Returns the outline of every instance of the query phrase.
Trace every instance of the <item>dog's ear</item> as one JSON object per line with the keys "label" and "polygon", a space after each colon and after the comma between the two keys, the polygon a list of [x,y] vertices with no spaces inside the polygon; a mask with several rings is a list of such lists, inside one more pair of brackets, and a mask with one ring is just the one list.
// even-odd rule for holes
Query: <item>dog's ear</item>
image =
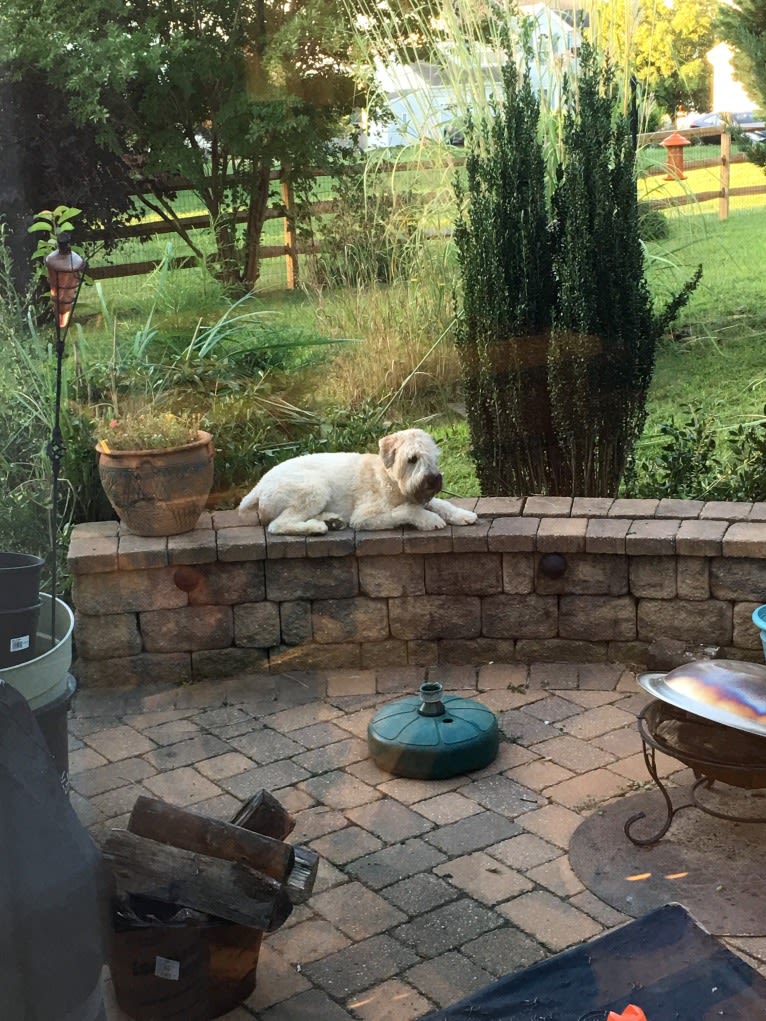
{"label": "dog's ear", "polygon": [[383,436],[379,442],[379,452],[385,468],[390,469],[393,465],[396,457],[396,453],[400,443],[399,433]]}

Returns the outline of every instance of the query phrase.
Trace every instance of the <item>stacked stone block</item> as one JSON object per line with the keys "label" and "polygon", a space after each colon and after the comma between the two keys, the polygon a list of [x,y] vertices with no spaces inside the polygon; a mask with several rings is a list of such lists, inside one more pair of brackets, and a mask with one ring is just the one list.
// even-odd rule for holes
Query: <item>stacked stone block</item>
{"label": "stacked stone block", "polygon": [[[760,637],[749,616],[766,598],[766,504],[532,498],[461,501],[481,515],[477,525],[425,533],[406,529],[382,532],[341,531],[318,537],[273,537],[257,526],[243,526],[234,511],[204,514],[194,532],[167,538],[141,538],[110,521],[75,527],[69,552],[76,617],[74,670],[81,684],[166,684],[266,670],[398,667],[503,662],[615,661],[641,666],[652,643],[662,640],[717,646],[734,659],[761,659]],[[540,566],[545,554],[559,554],[567,565],[561,577],[549,577]]]}

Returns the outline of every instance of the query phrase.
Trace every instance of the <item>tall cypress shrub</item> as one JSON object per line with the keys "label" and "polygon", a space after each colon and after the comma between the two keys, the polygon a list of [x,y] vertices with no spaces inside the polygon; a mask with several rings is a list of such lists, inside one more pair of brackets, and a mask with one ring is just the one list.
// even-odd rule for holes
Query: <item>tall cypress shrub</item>
{"label": "tall cypress shrub", "polygon": [[562,155],[551,190],[539,136],[540,106],[527,72],[520,78],[510,54],[503,71],[503,102],[477,125],[469,125],[465,188],[456,184],[458,207],[455,237],[462,284],[456,333],[473,457],[482,494],[615,496],[628,458],[643,428],[658,339],[688,300],[700,277],[700,269],[661,313],[654,311],[644,272],[644,254],[640,239],[634,145],[626,118],[616,115],[613,75],[589,46],[582,47],[576,78],[565,79],[563,94]]}
{"label": "tall cypress shrub", "polygon": [[482,492],[498,494],[557,491],[554,479],[559,468],[546,380],[546,355],[552,308],[551,240],[544,185],[545,171],[542,148],[537,136],[540,109],[527,72],[520,81],[514,62],[509,59],[503,68],[503,102],[485,119],[467,130],[471,143],[466,162],[466,185],[456,184],[458,208],[455,237],[462,284],[456,333],[474,461]]}
{"label": "tall cypress shrub", "polygon": [[613,72],[607,64],[600,64],[594,50],[586,45],[581,52],[577,82],[567,81],[564,92],[563,157],[553,194],[553,270],[555,289],[551,339],[548,351],[548,382],[556,434],[568,466],[573,494],[585,496],[615,496],[628,458],[643,428],[658,339],[690,296],[700,277],[700,269],[663,311],[655,312],[644,273],[644,251],[640,237],[634,147],[627,119],[616,113]]}

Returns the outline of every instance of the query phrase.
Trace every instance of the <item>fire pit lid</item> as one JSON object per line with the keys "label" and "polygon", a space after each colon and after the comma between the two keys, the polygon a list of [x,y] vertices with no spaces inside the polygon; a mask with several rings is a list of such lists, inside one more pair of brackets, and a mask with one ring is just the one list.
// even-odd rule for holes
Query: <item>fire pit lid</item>
{"label": "fire pit lid", "polygon": [[637,678],[639,684],[654,697],[693,714],[736,729],[766,737],[766,666],[743,661],[725,660],[692,661],[665,673],[640,673]]}

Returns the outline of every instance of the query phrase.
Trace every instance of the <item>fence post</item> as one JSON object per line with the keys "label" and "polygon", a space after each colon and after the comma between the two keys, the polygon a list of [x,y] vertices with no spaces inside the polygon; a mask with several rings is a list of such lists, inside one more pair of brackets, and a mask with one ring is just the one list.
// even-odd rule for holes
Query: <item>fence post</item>
{"label": "fence post", "polygon": [[726,127],[721,134],[720,144],[721,148],[720,157],[720,186],[719,211],[719,220],[722,221],[728,219],[729,208],[730,170],[731,140],[731,133]]}
{"label": "fence post", "polygon": [[283,164],[280,183],[282,203],[285,209],[284,226],[284,242],[286,250],[286,273],[288,289],[296,289],[299,274],[297,244],[295,201],[293,187],[288,167]]}

